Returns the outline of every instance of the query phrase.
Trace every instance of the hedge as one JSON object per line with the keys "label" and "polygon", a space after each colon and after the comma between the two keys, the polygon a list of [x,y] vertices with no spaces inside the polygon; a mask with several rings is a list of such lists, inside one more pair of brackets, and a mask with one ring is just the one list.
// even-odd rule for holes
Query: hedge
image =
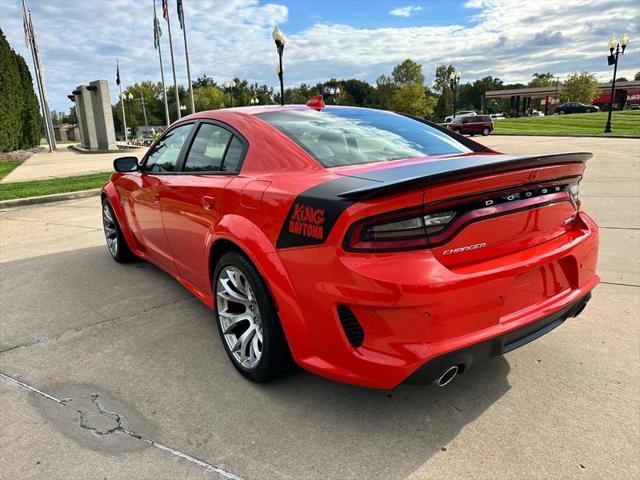
{"label": "hedge", "polygon": [[40,144],[41,132],[41,119],[38,100],[35,94],[31,75],[24,58],[16,53],[10,46],[4,34],[0,28],[0,152],[10,151],[35,147]]}

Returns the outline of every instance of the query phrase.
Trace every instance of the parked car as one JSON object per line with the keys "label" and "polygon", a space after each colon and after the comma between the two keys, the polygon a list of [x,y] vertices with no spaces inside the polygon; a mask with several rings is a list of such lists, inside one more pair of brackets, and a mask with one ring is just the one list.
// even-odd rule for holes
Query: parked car
{"label": "parked car", "polygon": [[507,118],[504,113],[493,113],[495,114],[490,114],[490,116],[493,121],[498,120],[503,120]]}
{"label": "parked car", "polygon": [[588,105],[578,102],[570,102],[562,104],[556,106],[555,111],[558,114],[566,114],[599,112],[599,107],[592,105]]}
{"label": "parked car", "polygon": [[447,125],[447,128],[455,132],[463,134],[469,134],[473,136],[476,134],[482,134],[483,136],[487,136],[493,131],[494,127],[492,119],[489,115],[471,115],[457,118]]}
{"label": "parked car", "polygon": [[[536,339],[582,311],[599,279],[595,272],[598,246],[598,226],[581,210],[578,189],[589,153],[504,155],[425,120],[374,109],[330,106],[316,98],[310,105],[258,106],[200,112],[180,119],[164,132],[142,158],[124,157],[114,160],[115,172],[102,191],[102,216],[108,252],[118,263],[137,258],[148,260],[172,275],[213,311],[223,347],[235,368],[251,381],[266,381],[285,373],[293,363],[330,379],[386,390],[406,381],[444,385],[485,358],[507,352]],[[212,371],[222,367],[211,362]]]}
{"label": "parked car", "polygon": [[542,112],[538,110],[532,110],[530,116],[534,116],[541,117],[545,116],[544,112]]}
{"label": "parked car", "polygon": [[[474,111],[460,111],[455,113],[455,118],[458,118],[471,115],[475,115],[478,114]],[[448,123],[451,122],[454,118],[454,116],[448,116],[446,117],[445,118],[444,123]]]}
{"label": "parked car", "polygon": [[624,105],[623,110],[640,110],[640,104],[634,104],[628,103]]}

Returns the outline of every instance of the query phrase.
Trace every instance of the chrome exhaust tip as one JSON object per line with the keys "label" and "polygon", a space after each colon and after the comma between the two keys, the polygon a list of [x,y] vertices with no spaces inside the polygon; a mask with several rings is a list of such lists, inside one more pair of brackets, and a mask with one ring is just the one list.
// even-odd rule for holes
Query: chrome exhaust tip
{"label": "chrome exhaust tip", "polygon": [[450,383],[457,375],[459,371],[459,366],[455,365],[447,369],[435,382],[438,387],[443,387]]}

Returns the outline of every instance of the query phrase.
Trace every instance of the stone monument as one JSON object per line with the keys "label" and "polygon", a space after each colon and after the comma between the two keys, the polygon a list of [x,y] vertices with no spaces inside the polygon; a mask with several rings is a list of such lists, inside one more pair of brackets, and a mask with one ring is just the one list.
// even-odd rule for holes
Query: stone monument
{"label": "stone monument", "polygon": [[81,148],[90,151],[108,151],[119,150],[116,144],[115,131],[107,80],[97,80],[85,85],[78,86],[69,97],[75,104],[80,136]]}

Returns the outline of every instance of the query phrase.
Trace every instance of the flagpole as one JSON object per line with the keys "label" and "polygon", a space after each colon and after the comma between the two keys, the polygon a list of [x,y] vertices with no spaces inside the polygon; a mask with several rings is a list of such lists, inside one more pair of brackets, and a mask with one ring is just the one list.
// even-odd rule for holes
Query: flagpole
{"label": "flagpole", "polygon": [[186,64],[189,87],[190,98],[191,104],[191,109],[192,113],[195,113],[195,106],[194,99],[193,88],[190,70],[190,66],[188,50],[187,36],[186,29],[186,25],[184,17],[184,9],[182,0],[178,0],[179,9],[178,10],[179,19],[181,27],[183,33],[185,52]]}
{"label": "flagpole", "polygon": [[156,41],[157,45],[159,60],[162,86],[164,98],[164,102],[166,121],[166,126],[169,127],[171,122],[170,123],[170,118],[168,104],[167,94],[165,82],[162,57],[160,40],[159,23],[157,18],[156,7],[156,0],[153,0],[154,6],[154,29],[156,30],[154,33],[154,40]]}
{"label": "flagpole", "polygon": [[[170,50],[171,63],[174,83],[176,98],[177,118],[181,119],[180,101],[175,66],[172,39],[170,20],[168,9],[163,7],[163,17],[167,20],[168,31]],[[163,0],[163,5],[166,5],[167,0]],[[164,15],[166,11],[166,16]]]}
{"label": "flagpole", "polygon": [[38,57],[35,45],[35,39],[30,11],[27,12],[25,0],[22,0],[23,12],[23,26],[25,30],[25,39],[27,42],[31,52],[34,66],[34,73],[39,95],[39,99],[45,133],[50,153],[56,150],[55,138],[53,136],[53,127],[50,121],[47,117],[48,107],[46,103],[46,97],[43,92],[44,92],[42,83],[43,79],[40,75]]}
{"label": "flagpole", "polygon": [[125,141],[128,145],[128,136],[126,120],[122,87],[119,72],[119,63],[117,58],[117,82],[119,89],[119,97],[121,105],[124,130]]}

